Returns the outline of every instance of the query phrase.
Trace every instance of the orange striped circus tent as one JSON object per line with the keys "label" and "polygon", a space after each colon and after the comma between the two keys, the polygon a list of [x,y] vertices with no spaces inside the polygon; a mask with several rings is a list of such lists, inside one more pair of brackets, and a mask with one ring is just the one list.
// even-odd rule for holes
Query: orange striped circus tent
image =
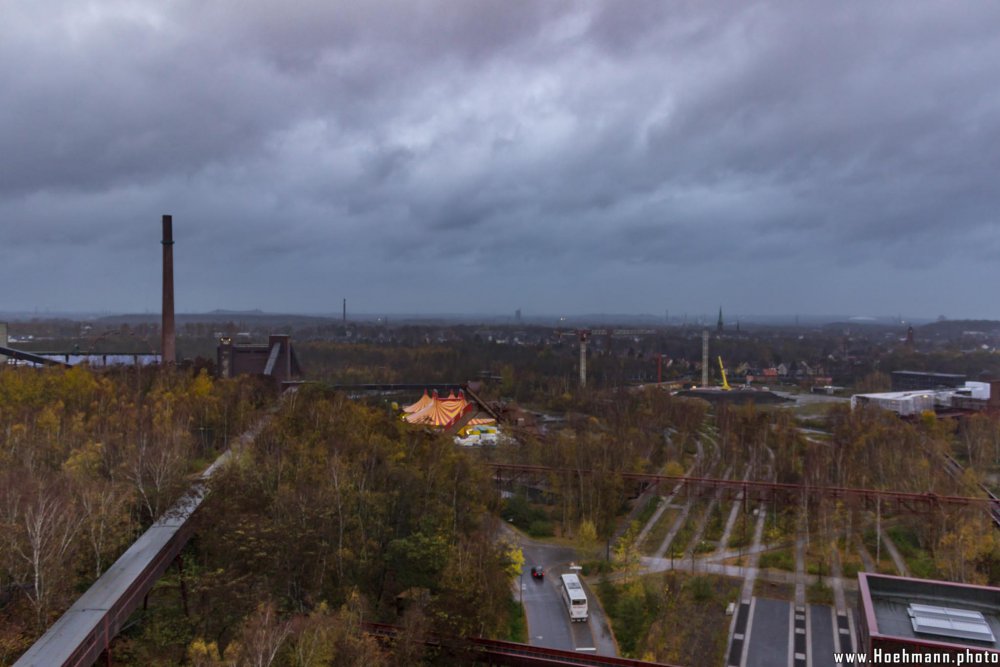
{"label": "orange striped circus tent", "polygon": [[412,404],[404,407],[402,409],[405,414],[410,414],[418,412],[426,407],[434,401],[428,394],[427,390],[425,389],[423,394],[419,400]]}
{"label": "orange striped circus tent", "polygon": [[437,396],[436,392],[430,397],[430,401],[418,410],[404,415],[403,419],[411,424],[425,425],[439,427],[447,427],[452,425],[465,413],[472,410],[474,406],[466,400],[464,393],[460,391],[458,397],[451,392],[447,398],[441,398]]}

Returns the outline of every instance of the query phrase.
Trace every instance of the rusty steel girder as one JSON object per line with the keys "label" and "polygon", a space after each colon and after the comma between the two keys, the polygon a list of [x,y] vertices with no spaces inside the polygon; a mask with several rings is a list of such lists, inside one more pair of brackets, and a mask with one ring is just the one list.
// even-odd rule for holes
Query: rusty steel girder
{"label": "rusty steel girder", "polygon": [[[788,504],[800,502],[804,495],[807,500],[838,500],[849,506],[873,509],[879,504],[886,509],[896,508],[919,514],[930,513],[942,507],[979,507],[987,511],[1000,511],[1000,502],[989,498],[892,491],[866,488],[834,487],[759,481],[747,481],[715,478],[674,476],[650,473],[616,472],[623,480],[681,485],[680,493],[695,494],[703,498],[721,489],[728,500],[740,496],[749,501]],[[494,470],[499,484],[504,479],[511,480],[516,476],[534,475],[544,479],[556,475],[576,477],[609,474],[602,471],[515,464],[487,463]]]}

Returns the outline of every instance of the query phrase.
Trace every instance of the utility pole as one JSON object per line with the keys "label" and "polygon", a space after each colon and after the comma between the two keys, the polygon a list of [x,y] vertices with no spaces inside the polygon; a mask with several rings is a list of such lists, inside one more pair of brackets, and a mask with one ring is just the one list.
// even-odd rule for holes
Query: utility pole
{"label": "utility pole", "polygon": [[702,339],[702,387],[708,387],[709,381],[708,379],[709,375],[709,333],[707,329],[703,330]]}

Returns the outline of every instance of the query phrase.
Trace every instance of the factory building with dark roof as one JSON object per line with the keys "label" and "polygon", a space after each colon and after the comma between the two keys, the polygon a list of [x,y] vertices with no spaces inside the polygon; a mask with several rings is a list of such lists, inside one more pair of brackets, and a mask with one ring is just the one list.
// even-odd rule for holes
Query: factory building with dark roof
{"label": "factory building with dark roof", "polygon": [[261,375],[272,377],[279,382],[286,382],[302,376],[302,371],[290,337],[284,334],[271,334],[266,345],[246,345],[234,344],[231,338],[225,337],[221,339],[217,349],[217,368],[219,377],[229,378],[244,374]]}

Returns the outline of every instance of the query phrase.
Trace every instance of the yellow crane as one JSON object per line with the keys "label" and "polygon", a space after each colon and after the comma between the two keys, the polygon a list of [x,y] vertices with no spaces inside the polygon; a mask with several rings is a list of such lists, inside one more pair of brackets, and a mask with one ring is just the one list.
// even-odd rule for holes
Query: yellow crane
{"label": "yellow crane", "polygon": [[721,373],[722,379],[722,389],[729,392],[732,388],[727,381],[727,377],[726,373],[721,356],[718,356],[718,361]]}

